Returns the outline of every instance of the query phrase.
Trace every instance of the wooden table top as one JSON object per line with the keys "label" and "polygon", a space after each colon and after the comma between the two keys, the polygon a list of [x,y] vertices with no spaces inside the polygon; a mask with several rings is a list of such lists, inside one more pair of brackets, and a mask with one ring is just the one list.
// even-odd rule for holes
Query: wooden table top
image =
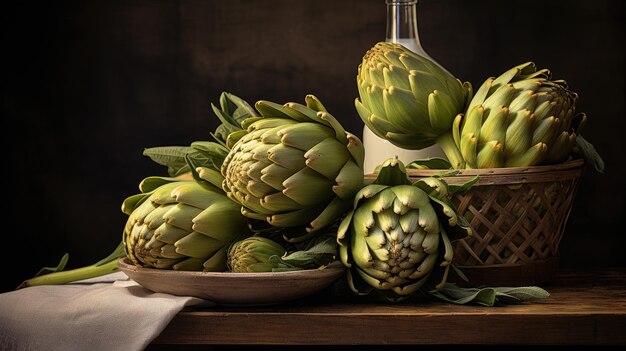
{"label": "wooden table top", "polygon": [[553,345],[626,344],[626,268],[579,271],[562,271],[556,283],[545,287],[551,294],[550,298],[533,303],[496,307],[460,306],[437,301],[414,301],[390,304],[368,298],[364,299],[341,289],[344,285],[339,283],[312,297],[290,303],[256,307],[219,307],[183,310],[152,344],[211,344],[304,345],[449,344],[518,344]]}

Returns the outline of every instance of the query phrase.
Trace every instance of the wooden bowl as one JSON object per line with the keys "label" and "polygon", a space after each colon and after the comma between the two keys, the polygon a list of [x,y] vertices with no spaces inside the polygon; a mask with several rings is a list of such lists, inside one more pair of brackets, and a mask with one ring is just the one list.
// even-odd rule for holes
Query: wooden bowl
{"label": "wooden bowl", "polygon": [[154,292],[183,296],[192,296],[212,301],[219,304],[236,304],[236,305],[277,303],[294,300],[313,294],[327,287],[342,276],[345,271],[344,266],[338,261],[319,269],[279,272],[254,273],[209,272],[163,270],[159,269],[140,267],[133,264],[125,257],[118,261],[119,268],[128,276],[142,286]]}

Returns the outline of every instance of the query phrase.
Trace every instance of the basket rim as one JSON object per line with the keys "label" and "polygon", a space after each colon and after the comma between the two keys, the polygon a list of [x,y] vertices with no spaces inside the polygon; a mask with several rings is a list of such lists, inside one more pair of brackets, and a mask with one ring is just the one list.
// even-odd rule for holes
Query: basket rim
{"label": "basket rim", "polygon": [[[472,176],[479,175],[518,174],[528,174],[568,170],[581,168],[584,164],[584,159],[575,159],[573,160],[569,160],[559,164],[535,166],[511,167],[494,168],[474,169],[461,169],[454,176],[462,176],[467,175]],[[407,175],[412,176],[412,175],[421,176],[431,176],[441,174],[442,170],[432,169],[426,169],[422,170],[416,169],[407,169]]]}
{"label": "basket rim", "polygon": [[[431,169],[407,169],[406,172],[408,177],[413,180],[420,178],[431,177],[440,177],[451,184],[459,184],[467,181],[477,176],[479,178],[475,185],[496,185],[500,184],[505,185],[560,181],[574,179],[578,178],[582,175],[584,163],[584,159],[572,159],[559,164],[536,166],[513,167],[474,169],[465,169],[457,170],[454,174],[442,176],[442,173],[451,171],[453,170]],[[375,179],[377,174],[368,174],[365,178]]]}

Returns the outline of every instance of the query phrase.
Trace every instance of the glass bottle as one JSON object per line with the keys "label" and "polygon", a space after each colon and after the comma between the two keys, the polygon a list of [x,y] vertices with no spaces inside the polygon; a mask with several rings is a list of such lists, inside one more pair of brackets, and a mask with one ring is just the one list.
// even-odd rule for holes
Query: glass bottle
{"label": "glass bottle", "polygon": [[[426,57],[441,67],[441,66],[428,55],[420,44],[417,22],[417,0],[386,0],[387,9],[386,30],[386,42],[398,43],[419,55]],[[419,150],[410,150],[399,148],[388,141],[375,135],[366,125],[363,130],[363,141],[365,149],[365,157],[364,170],[366,174],[374,171],[375,167],[387,159],[397,155],[400,160],[406,164],[414,160],[432,157],[437,157],[446,158],[440,147],[436,144],[432,146]]]}

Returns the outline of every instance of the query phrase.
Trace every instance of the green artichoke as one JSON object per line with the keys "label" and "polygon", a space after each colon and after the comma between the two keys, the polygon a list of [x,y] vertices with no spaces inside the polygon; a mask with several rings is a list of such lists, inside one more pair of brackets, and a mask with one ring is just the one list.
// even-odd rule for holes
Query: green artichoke
{"label": "green artichoke", "polygon": [[190,180],[160,177],[148,177],[141,182],[140,189],[142,193],[128,198],[123,202],[122,211],[129,215],[124,231],[123,242],[128,258],[137,265],[164,269],[218,271],[224,271],[227,267],[227,250],[232,243],[251,235],[247,223],[247,219],[241,215],[239,205],[230,200],[221,189]]}
{"label": "green artichoke", "polygon": [[296,103],[281,105],[266,101],[258,101],[255,106],[263,117],[248,126],[247,133],[231,149],[222,166],[221,172],[224,177],[223,188],[231,198],[242,205],[241,211],[246,217],[265,221],[275,227],[306,227],[306,230],[285,231],[285,238],[291,241],[302,240],[332,223],[348,210],[354,196],[364,183],[363,168],[364,148],[359,138],[345,131],[341,125],[324,107],[316,97],[309,95],[305,98],[306,106]]}
{"label": "green artichoke", "polygon": [[281,267],[280,262],[269,260],[273,256],[282,257],[286,251],[282,246],[274,241],[264,237],[257,236],[253,236],[234,243],[230,248],[228,252],[228,265],[231,272],[270,272],[277,268]]}
{"label": "green artichoke", "polygon": [[332,226],[308,240],[295,243],[286,242],[282,237],[278,236],[279,232],[269,233],[270,237],[255,235],[232,244],[228,253],[228,266],[232,272],[270,272],[314,269],[329,265],[337,260],[338,246],[336,240],[336,226]]}
{"label": "green artichoke", "polygon": [[451,241],[471,235],[471,228],[465,219],[456,212],[449,202],[448,188],[445,182],[436,178],[423,178],[412,185],[406,175],[403,164],[395,158],[385,162],[376,181],[364,187],[355,197],[353,210],[341,221],[337,235],[340,257],[345,266],[350,268],[348,272],[348,281],[352,290],[359,294],[366,294],[375,289],[381,292],[390,300],[400,300],[407,297],[423,288],[438,290],[445,284],[453,253]]}
{"label": "green artichoke", "polygon": [[466,115],[455,118],[453,137],[465,161],[465,168],[488,168],[537,165],[559,163],[565,161],[571,153],[580,129],[587,119],[583,113],[575,115],[575,106],[579,96],[569,90],[564,80],[550,80],[550,71],[546,69],[538,70],[533,62],[527,62],[511,69],[496,78],[492,77],[486,80],[478,90],[468,106]]}
{"label": "green artichoke", "polygon": [[452,164],[462,164],[462,159],[452,139],[451,130],[455,117],[464,111],[471,96],[471,86],[468,82],[463,83],[428,59],[416,54],[399,44],[380,42],[366,53],[358,69],[357,82],[360,99],[355,99],[355,105],[359,115],[368,128],[380,137],[389,140],[392,144],[405,149],[422,149],[438,143]]}

